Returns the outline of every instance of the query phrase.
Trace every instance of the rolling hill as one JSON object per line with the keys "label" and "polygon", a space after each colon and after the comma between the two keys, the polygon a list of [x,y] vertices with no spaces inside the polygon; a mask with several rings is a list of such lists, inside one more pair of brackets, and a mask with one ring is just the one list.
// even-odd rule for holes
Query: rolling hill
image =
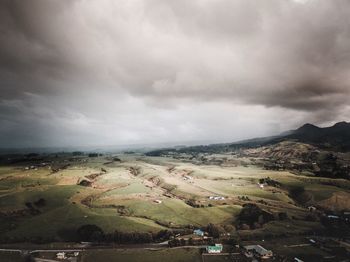
{"label": "rolling hill", "polygon": [[333,149],[337,151],[350,151],[350,123],[346,122],[340,122],[330,127],[321,128],[311,124],[306,124],[299,128],[293,131],[289,135],[279,138],[284,140],[288,139],[293,139],[301,142],[318,146],[324,148],[328,148]]}
{"label": "rolling hill", "polygon": [[201,159],[201,155],[206,154],[238,154],[242,156],[262,159],[266,169],[284,169],[299,173],[306,172],[320,177],[341,178],[350,179],[350,123],[344,122],[339,122],[332,126],[323,128],[310,124],[306,124],[297,129],[285,132],[278,136],[258,138],[231,143],[206,145],[177,148],[169,148],[152,151],[147,153],[148,156],[166,156],[183,157],[191,159]]}
{"label": "rolling hill", "polygon": [[250,148],[273,145],[285,141],[292,141],[299,142],[315,146],[315,147],[333,151],[337,151],[346,152],[350,151],[350,123],[343,121],[345,122],[338,122],[332,126],[323,128],[307,123],[297,129],[288,131],[276,136],[257,138],[230,143],[204,145],[176,148],[167,148],[155,150],[148,152],[147,155],[152,156],[158,156],[169,152],[188,153],[218,153],[227,152],[239,149]]}

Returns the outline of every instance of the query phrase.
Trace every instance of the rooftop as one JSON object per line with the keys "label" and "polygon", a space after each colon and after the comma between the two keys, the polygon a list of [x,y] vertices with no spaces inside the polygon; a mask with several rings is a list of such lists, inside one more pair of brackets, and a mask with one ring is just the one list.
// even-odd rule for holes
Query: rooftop
{"label": "rooftop", "polygon": [[253,250],[260,255],[263,256],[270,254],[271,254],[271,251],[266,249],[263,247],[259,245],[247,245],[249,246],[245,246],[244,248],[249,251]]}

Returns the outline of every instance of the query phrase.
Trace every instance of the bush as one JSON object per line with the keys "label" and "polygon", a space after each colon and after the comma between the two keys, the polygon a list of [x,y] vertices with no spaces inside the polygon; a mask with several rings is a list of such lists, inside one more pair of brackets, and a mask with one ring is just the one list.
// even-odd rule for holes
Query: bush
{"label": "bush", "polygon": [[75,156],[79,156],[83,155],[83,152],[79,151],[76,151],[72,152],[72,155]]}
{"label": "bush", "polygon": [[34,205],[38,207],[42,207],[46,206],[46,200],[42,198],[40,198],[40,199],[34,202]]}
{"label": "bush", "polygon": [[305,188],[302,186],[297,186],[290,188],[289,193],[292,198],[294,198],[298,197],[303,193],[305,192]]}
{"label": "bush", "polygon": [[88,157],[98,157],[98,153],[90,153],[89,152]]}
{"label": "bush", "polygon": [[243,230],[249,230],[250,228],[251,227],[247,224],[244,224],[244,223],[240,225],[240,229]]}
{"label": "bush", "polygon": [[240,224],[247,224],[251,226],[254,226],[255,221],[256,222],[262,225],[263,224],[268,222],[274,220],[274,218],[273,214],[263,210],[258,206],[254,204],[245,204],[242,209],[239,215],[239,220],[238,220]]}
{"label": "bush", "polygon": [[218,225],[215,225],[210,223],[207,227],[207,231],[211,237],[212,236],[214,238],[219,238],[221,234],[225,232],[224,228]]}
{"label": "bush", "polygon": [[278,212],[278,216],[279,220],[284,220],[288,219],[288,217],[287,213],[283,212],[280,212],[279,214]]}
{"label": "bush", "polygon": [[77,231],[78,237],[80,241],[84,241],[99,242],[103,240],[104,238],[104,234],[103,230],[99,227],[95,225],[91,225],[87,224],[89,225],[84,225],[80,227]]}

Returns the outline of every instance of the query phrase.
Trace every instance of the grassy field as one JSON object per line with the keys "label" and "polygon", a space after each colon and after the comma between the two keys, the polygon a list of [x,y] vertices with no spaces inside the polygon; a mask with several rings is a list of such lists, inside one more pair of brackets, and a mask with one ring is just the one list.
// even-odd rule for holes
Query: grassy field
{"label": "grassy field", "polygon": [[3,262],[23,262],[25,261],[23,256],[21,254],[13,252],[0,252],[0,261]]}
{"label": "grassy field", "polygon": [[134,216],[138,217],[145,216],[152,220],[153,220],[176,225],[186,225],[190,224],[198,226],[203,226],[209,223],[223,223],[227,221],[233,221],[235,215],[239,212],[240,208],[239,206],[224,206],[201,208],[193,208],[182,201],[178,199],[164,199],[161,204],[157,204],[152,201],[147,201],[143,199],[134,200],[125,200],[121,200],[113,202],[118,205],[124,205],[130,212]]}
{"label": "grassy field", "polygon": [[307,233],[311,234],[314,230],[315,231],[322,229],[322,226],[318,222],[298,221],[291,220],[287,222],[283,221],[272,221],[266,224],[263,228],[259,229],[251,230],[240,230],[239,232],[241,239],[247,240],[252,239],[259,239],[279,237],[285,237],[295,235],[301,235]]}
{"label": "grassy field", "polygon": [[[293,237],[289,237],[277,238],[265,241],[264,242],[264,247],[270,250],[273,250],[274,253],[287,257],[292,260],[296,257],[305,261],[317,262],[318,261],[324,261],[322,257],[330,256],[330,254],[324,251],[318,247],[310,244],[309,240],[304,237],[297,236]],[[261,244],[260,242],[256,242],[252,241],[253,242],[245,242],[244,245],[257,244]]]}
{"label": "grassy field", "polygon": [[142,261],[145,262],[161,261],[174,262],[202,262],[201,255],[199,249],[195,249],[177,248],[179,249],[153,250],[130,249],[126,250],[110,250],[90,251],[84,252],[82,256],[82,262],[108,261],[113,262],[123,262],[121,261],[136,262]]}
{"label": "grassy field", "polygon": [[230,255],[218,255],[220,256],[216,255],[207,255],[203,256],[203,261],[206,262],[225,262],[232,261],[232,257],[231,259]]}
{"label": "grassy field", "polygon": [[[30,164],[0,166],[0,239],[44,239],[55,241],[74,239],[76,230],[80,226],[86,224],[96,224],[106,232],[113,232],[117,230],[128,232],[156,232],[163,229],[192,225],[201,227],[211,223],[224,225],[233,224],[245,201],[239,199],[244,195],[254,202],[263,200],[271,212],[287,212],[289,216],[304,217],[308,210],[299,207],[289,195],[289,187],[302,186],[311,197],[312,204],[331,199],[335,193],[349,194],[347,182],[334,180],[330,182],[319,178],[299,176],[283,171],[270,171],[251,165],[236,165],[229,166],[201,165],[169,158],[120,155],[122,161],[112,162],[110,156],[91,158],[85,156],[72,158],[70,154],[57,157],[49,157],[44,161],[50,164],[27,169]],[[250,232],[256,234],[279,231],[304,230],[311,225],[303,225],[295,222],[286,227],[286,222],[266,224],[260,231]],[[281,183],[283,187],[277,188],[268,186],[261,188],[258,184],[259,179],[268,177]],[[208,196],[223,196],[225,200],[210,200]],[[45,204],[39,207],[34,205],[40,199],[45,199]],[[90,186],[76,185],[84,180],[89,181]],[[29,203],[37,213],[30,213]],[[198,208],[191,206],[189,202],[197,204]],[[238,161],[250,162],[246,159]]]}

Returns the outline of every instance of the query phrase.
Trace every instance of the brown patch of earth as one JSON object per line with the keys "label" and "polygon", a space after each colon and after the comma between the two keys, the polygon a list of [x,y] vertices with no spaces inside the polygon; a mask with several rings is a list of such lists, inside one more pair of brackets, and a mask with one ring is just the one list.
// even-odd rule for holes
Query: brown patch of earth
{"label": "brown patch of earth", "polygon": [[336,192],[329,198],[322,201],[318,202],[318,205],[324,208],[331,210],[336,210],[334,211],[341,210],[350,210],[350,200],[349,202],[350,197],[350,193],[344,192]]}

